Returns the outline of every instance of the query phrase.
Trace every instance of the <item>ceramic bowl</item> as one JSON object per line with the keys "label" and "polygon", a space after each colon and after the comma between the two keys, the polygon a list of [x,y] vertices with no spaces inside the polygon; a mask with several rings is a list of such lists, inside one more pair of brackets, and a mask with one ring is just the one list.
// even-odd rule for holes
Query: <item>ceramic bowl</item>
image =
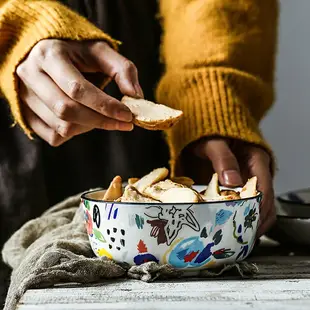
{"label": "ceramic bowl", "polygon": [[278,196],[275,202],[277,214],[277,220],[274,226],[267,234],[270,238],[277,241],[286,246],[310,246],[310,241],[309,237],[310,233],[310,189],[306,188],[282,194]]}
{"label": "ceramic bowl", "polygon": [[245,199],[216,202],[206,202],[191,204],[182,203],[170,204],[154,204],[107,202],[97,199],[103,196],[104,191],[93,191],[83,194],[81,198],[87,230],[91,246],[95,254],[99,257],[105,257],[120,262],[125,262],[131,265],[139,265],[146,262],[153,261],[163,264],[169,264],[178,269],[194,270],[217,267],[221,265],[243,260],[249,255],[254,245],[259,217],[259,207],[263,195]]}

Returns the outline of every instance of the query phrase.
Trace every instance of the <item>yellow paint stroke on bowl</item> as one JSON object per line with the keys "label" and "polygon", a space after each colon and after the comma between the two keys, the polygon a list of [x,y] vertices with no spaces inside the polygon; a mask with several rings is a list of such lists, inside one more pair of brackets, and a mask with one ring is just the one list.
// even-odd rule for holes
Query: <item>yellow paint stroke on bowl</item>
{"label": "yellow paint stroke on bowl", "polygon": [[209,268],[214,266],[215,264],[216,266],[216,262],[215,261],[211,261],[206,264],[202,266],[204,267],[202,268]]}
{"label": "yellow paint stroke on bowl", "polygon": [[110,259],[113,259],[113,257],[109,252],[102,248],[100,250],[99,248],[97,252],[100,257],[104,256]]}
{"label": "yellow paint stroke on bowl", "polygon": [[168,253],[171,252],[176,245],[183,240],[184,240],[184,238],[180,238],[178,239],[173,242],[165,253],[162,260],[163,262],[163,264],[167,264],[168,263],[167,258]]}

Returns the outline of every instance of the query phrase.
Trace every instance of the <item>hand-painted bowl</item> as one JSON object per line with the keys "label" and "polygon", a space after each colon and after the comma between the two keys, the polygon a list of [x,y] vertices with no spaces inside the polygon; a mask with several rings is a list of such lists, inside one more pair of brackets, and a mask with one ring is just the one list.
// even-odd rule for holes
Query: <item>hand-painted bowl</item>
{"label": "hand-painted bowl", "polygon": [[[212,268],[242,260],[248,256],[254,246],[259,218],[259,208],[262,197],[261,193],[255,197],[237,200],[214,202],[205,202],[192,204],[182,203],[151,204],[137,203],[106,202],[97,198],[103,197],[104,191],[91,191],[82,195],[81,201],[83,206],[87,231],[92,249],[98,257],[105,257],[120,262],[125,262],[131,265],[138,265],[152,261],[162,264],[169,264],[178,269],[194,270],[208,268]],[[196,187],[197,191],[202,188]]]}

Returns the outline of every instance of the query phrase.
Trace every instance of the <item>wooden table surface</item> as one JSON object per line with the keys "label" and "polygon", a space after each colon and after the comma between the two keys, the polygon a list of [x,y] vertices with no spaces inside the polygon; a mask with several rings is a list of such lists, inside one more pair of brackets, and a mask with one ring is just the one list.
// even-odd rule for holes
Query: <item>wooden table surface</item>
{"label": "wooden table surface", "polygon": [[[134,280],[108,281],[103,284],[89,285],[83,285],[69,284],[47,289],[37,289],[27,291],[19,304],[18,310],[36,310],[41,309],[52,310],[78,310],[82,309],[89,310],[108,309],[119,310],[123,309],[130,310],[173,309],[184,310],[229,310],[257,309],[272,310],[284,310],[289,309],[310,310],[310,253],[297,252],[290,254],[291,250],[272,246],[261,249],[259,255],[254,256],[252,260],[258,263],[264,262],[257,278],[252,280],[214,279],[209,280],[191,279],[164,281],[157,281],[153,283],[146,283]],[[284,279],[276,279],[279,277]]]}

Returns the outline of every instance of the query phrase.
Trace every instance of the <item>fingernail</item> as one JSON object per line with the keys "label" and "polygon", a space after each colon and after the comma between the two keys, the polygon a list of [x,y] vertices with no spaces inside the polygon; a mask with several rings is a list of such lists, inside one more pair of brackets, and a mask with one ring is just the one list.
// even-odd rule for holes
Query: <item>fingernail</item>
{"label": "fingernail", "polygon": [[120,122],[118,125],[119,130],[122,131],[132,131],[133,129],[133,125],[132,123],[128,123]]}
{"label": "fingernail", "polygon": [[242,180],[240,174],[237,170],[227,170],[225,171],[224,171],[222,175],[223,175],[223,180],[224,178],[225,185],[230,186],[238,186],[242,184]]}
{"label": "fingernail", "polygon": [[139,98],[144,98],[144,95],[142,89],[139,84],[134,84],[134,88],[136,93],[136,97]]}
{"label": "fingernail", "polygon": [[131,112],[127,110],[120,110],[118,113],[118,119],[121,121],[127,122],[131,122],[133,117]]}

